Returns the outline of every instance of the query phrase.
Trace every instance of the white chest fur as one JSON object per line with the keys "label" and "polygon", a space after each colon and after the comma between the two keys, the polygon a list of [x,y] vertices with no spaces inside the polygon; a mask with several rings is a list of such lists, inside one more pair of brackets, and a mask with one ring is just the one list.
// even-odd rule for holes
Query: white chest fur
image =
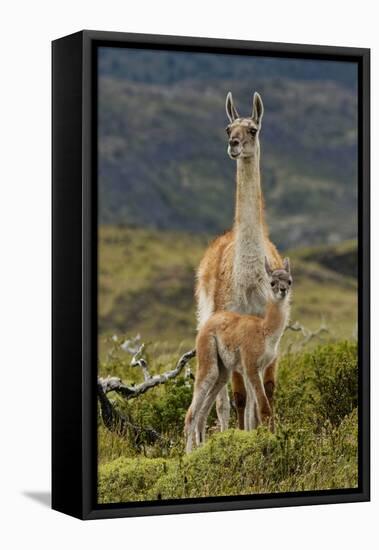
{"label": "white chest fur", "polygon": [[267,337],[265,344],[265,349],[263,353],[259,358],[258,362],[258,366],[260,370],[264,370],[277,358],[278,354],[279,341],[278,338]]}
{"label": "white chest fur", "polygon": [[233,271],[233,295],[231,300],[230,309],[239,313],[255,315],[262,317],[265,315],[266,305],[270,295],[270,290],[266,274],[264,268],[264,263],[265,252],[260,252],[256,255],[251,255],[241,254],[237,247]]}
{"label": "white chest fur", "polygon": [[283,305],[281,312],[281,319],[277,328],[274,332],[265,337],[265,346],[264,351],[258,360],[258,364],[259,368],[264,370],[267,367],[277,358],[281,339],[288,321],[290,311],[290,307],[288,303]]}

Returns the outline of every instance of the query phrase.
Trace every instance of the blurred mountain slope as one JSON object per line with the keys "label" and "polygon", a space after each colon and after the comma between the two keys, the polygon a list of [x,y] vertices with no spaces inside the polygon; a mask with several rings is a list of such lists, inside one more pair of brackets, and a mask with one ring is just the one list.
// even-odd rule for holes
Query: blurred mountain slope
{"label": "blurred mountain slope", "polygon": [[[228,229],[233,219],[235,184],[235,163],[227,157],[225,127],[227,123],[224,104],[227,91],[232,90],[239,113],[247,117],[250,113],[253,90],[258,90],[263,97],[265,112],[261,136],[262,154],[262,183],[267,206],[268,221],[274,241],[285,248],[325,242],[333,243],[356,237],[357,167],[357,104],[354,86],[354,71],[345,70],[351,64],[313,62],[304,70],[298,60],[266,60],[267,64],[250,63],[249,59],[222,56],[221,61],[207,56],[193,68],[191,55],[181,67],[175,56],[159,58],[143,51],[144,64],[120,55],[100,58],[101,77],[99,83],[99,214],[101,223],[122,223],[144,227],[179,230],[201,233],[215,233]],[[290,68],[282,63],[292,63]]]}

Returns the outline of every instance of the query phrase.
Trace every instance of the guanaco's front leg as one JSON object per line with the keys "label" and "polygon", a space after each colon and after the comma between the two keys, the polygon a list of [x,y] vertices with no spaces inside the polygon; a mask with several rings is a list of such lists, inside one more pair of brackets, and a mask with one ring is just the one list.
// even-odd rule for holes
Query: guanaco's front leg
{"label": "guanaco's front leg", "polygon": [[257,418],[257,423],[258,425],[262,423],[270,426],[272,416],[272,412],[271,407],[264,388],[262,377],[257,368],[254,366],[249,365],[246,369],[246,375],[247,381],[250,385],[249,390],[254,393],[256,402]]}

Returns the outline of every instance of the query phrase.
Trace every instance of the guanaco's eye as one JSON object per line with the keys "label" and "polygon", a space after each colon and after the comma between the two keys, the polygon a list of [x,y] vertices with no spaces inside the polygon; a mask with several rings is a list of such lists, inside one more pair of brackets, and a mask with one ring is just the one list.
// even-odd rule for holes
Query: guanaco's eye
{"label": "guanaco's eye", "polygon": [[290,279],[288,282],[289,287],[290,285],[291,287],[292,282]]}
{"label": "guanaco's eye", "polygon": [[230,127],[228,125],[225,129],[226,132],[228,136],[230,135],[231,131]]}
{"label": "guanaco's eye", "polygon": [[273,280],[271,283],[271,287],[274,287],[275,286],[275,282]]}
{"label": "guanaco's eye", "polygon": [[253,128],[250,128],[249,131],[250,135],[254,137],[257,133],[257,130]]}

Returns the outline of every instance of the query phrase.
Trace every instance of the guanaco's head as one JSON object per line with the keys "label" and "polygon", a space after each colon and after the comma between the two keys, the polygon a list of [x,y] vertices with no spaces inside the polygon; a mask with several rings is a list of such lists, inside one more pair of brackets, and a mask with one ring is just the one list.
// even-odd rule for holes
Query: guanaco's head
{"label": "guanaco's head", "polygon": [[275,299],[278,300],[282,300],[286,298],[290,293],[292,286],[292,282],[293,282],[290,270],[290,263],[289,258],[285,258],[283,264],[283,268],[274,270],[271,267],[267,258],[265,258],[265,266],[267,275],[268,275],[272,291]]}
{"label": "guanaco's head", "polygon": [[228,154],[231,159],[245,158],[254,157],[259,151],[259,134],[264,110],[262,100],[260,96],[256,91],[254,94],[252,112],[251,116],[246,118],[240,117],[234,105],[231,91],[226,96],[226,112],[230,123],[226,129],[228,136]]}

